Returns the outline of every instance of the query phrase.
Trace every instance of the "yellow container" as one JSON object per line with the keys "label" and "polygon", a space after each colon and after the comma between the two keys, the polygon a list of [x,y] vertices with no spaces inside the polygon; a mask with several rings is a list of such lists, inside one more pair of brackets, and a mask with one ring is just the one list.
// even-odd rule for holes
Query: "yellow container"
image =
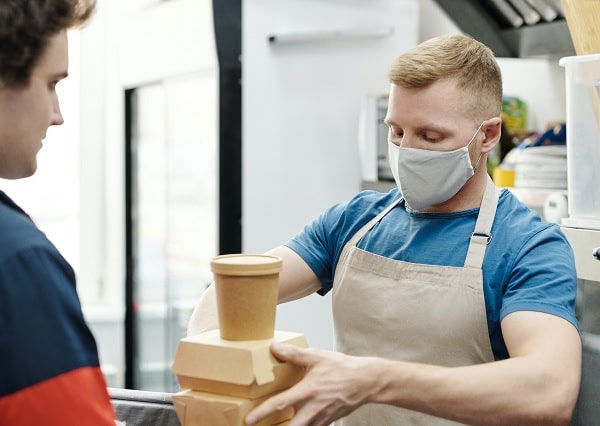
{"label": "yellow container", "polygon": [[515,171],[512,169],[504,168],[501,166],[497,166],[493,171],[493,180],[495,184],[500,187],[514,187],[515,175]]}

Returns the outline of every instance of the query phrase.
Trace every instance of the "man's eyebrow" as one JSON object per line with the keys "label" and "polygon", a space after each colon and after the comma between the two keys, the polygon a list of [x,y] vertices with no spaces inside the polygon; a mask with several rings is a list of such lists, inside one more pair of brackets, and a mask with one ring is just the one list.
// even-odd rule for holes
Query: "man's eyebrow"
{"label": "man's eyebrow", "polygon": [[439,125],[435,123],[426,123],[426,124],[420,127],[421,131],[429,131],[438,133],[443,134],[447,134],[449,133],[449,129],[445,127]]}
{"label": "man's eyebrow", "polygon": [[[421,132],[427,131],[436,132],[442,134],[447,134],[450,132],[447,128],[440,126],[435,123],[426,123],[417,127],[417,130]],[[398,127],[397,123],[393,119],[386,117],[383,121],[384,124],[388,126],[394,126]]]}

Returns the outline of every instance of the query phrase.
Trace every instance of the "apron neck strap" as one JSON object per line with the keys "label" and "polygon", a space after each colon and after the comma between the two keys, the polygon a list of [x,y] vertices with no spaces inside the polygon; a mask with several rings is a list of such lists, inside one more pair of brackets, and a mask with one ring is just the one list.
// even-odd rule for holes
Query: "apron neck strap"
{"label": "apron neck strap", "polygon": [[499,191],[488,175],[487,182],[474,232],[471,236],[468,250],[464,265],[466,267],[473,267],[480,268],[482,267],[486,249],[492,238],[491,230],[495,215],[499,196]]}
{"label": "apron neck strap", "polygon": [[[466,267],[482,268],[486,248],[492,238],[490,231],[492,226],[496,211],[499,193],[497,188],[488,175],[487,182],[480,209],[473,234],[471,236],[468,250],[464,265]],[[403,197],[394,202],[360,229],[347,243],[348,247],[356,245],[363,235],[367,232],[377,223],[390,211],[403,201]]]}
{"label": "apron neck strap", "polygon": [[362,237],[382,219],[386,215],[399,204],[399,203],[403,201],[402,197],[396,200],[375,217],[373,218],[366,224],[357,232],[356,232],[346,244],[346,246],[355,246]]}

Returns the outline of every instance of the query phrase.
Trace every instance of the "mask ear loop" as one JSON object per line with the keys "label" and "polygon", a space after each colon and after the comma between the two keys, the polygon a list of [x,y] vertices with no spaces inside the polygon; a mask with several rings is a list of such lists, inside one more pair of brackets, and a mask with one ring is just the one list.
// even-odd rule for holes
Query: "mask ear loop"
{"label": "mask ear loop", "polygon": [[[467,145],[467,149],[473,141],[481,129],[486,120],[484,120],[480,125],[472,137]],[[478,158],[476,163],[473,167],[473,172],[475,173],[476,170],[481,159],[483,153],[481,152]]]}
{"label": "mask ear loop", "polygon": [[477,161],[473,168],[473,172],[475,173],[477,169],[479,163],[481,159],[483,153],[480,153],[480,156],[479,156]]}

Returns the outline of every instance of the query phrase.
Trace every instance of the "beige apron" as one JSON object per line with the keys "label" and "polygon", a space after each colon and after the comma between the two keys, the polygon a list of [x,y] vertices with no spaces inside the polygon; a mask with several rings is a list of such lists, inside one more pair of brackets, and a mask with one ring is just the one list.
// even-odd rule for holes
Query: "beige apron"
{"label": "beige apron", "polygon": [[[387,258],[367,252],[356,247],[359,240],[378,222],[402,200],[395,202],[356,233],[344,247],[335,274],[332,297],[337,351],[353,355],[373,356],[447,366],[463,366],[494,361],[490,342],[483,291],[482,265],[498,200],[498,192],[492,181],[488,180],[474,232],[471,238],[464,268],[407,263]],[[335,424],[338,425],[378,425],[456,425],[457,423],[413,411],[382,404],[366,404]]]}

